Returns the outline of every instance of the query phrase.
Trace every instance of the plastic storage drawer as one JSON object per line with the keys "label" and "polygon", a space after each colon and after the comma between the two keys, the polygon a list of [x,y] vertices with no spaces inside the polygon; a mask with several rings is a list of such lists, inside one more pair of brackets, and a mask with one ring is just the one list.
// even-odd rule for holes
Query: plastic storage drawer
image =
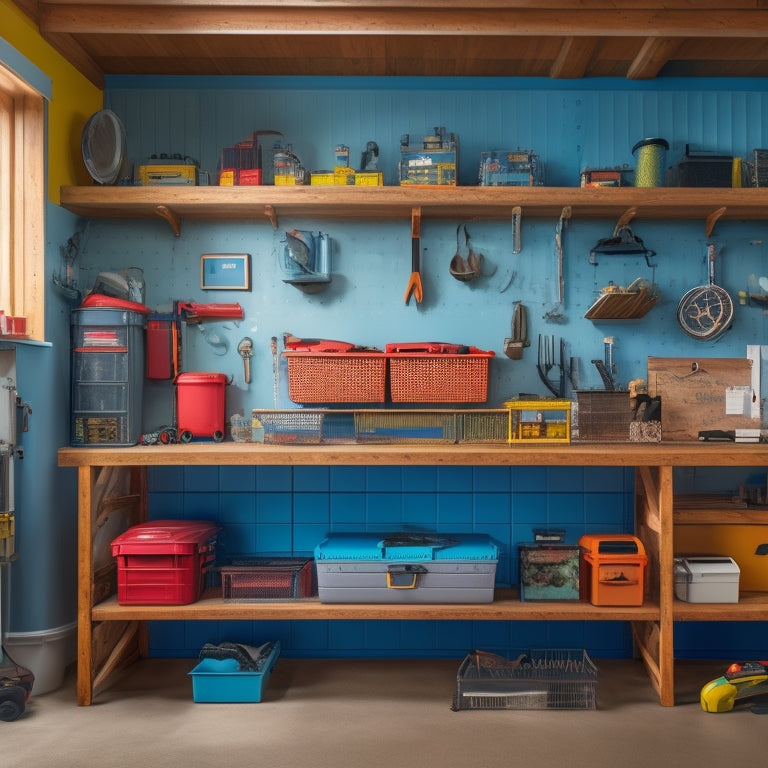
{"label": "plastic storage drawer", "polygon": [[111,542],[112,552],[117,561],[118,603],[122,605],[152,605],[157,604],[180,605],[196,602],[201,596],[205,583],[206,574],[215,559],[215,537],[220,528],[211,522],[203,521],[161,520],[139,524],[130,528]]}

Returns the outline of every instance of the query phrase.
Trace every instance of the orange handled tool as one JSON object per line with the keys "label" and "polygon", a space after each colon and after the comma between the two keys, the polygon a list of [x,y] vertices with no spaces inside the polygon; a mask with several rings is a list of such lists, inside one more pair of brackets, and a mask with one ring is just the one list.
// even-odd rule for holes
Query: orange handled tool
{"label": "orange handled tool", "polygon": [[411,296],[414,297],[417,303],[421,303],[423,296],[423,290],[420,272],[420,231],[421,211],[419,207],[412,210],[412,270],[404,297],[405,304],[408,304]]}

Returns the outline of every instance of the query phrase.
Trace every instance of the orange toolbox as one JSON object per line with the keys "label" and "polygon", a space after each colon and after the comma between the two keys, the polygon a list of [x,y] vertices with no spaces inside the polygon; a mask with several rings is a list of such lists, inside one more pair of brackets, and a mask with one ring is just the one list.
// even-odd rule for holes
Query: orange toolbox
{"label": "orange toolbox", "polygon": [[638,606],[643,604],[645,571],[647,560],[643,544],[639,539],[629,534],[586,534],[579,539],[581,551],[580,586],[581,598],[588,600],[594,605]]}

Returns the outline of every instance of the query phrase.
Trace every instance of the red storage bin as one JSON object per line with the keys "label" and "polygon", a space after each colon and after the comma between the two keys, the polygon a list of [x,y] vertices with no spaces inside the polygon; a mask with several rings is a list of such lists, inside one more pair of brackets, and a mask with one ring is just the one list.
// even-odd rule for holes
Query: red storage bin
{"label": "red storage bin", "polygon": [[435,342],[386,344],[386,352],[389,368],[389,389],[392,402],[433,402],[448,403],[487,402],[489,360],[496,353],[471,347]]}
{"label": "red storage bin", "polygon": [[288,379],[289,397],[294,403],[307,404],[347,402],[352,403],[385,402],[387,357],[381,352],[334,352],[330,353],[294,351],[282,353],[288,362]]}
{"label": "red storage bin", "polygon": [[212,439],[216,442],[223,441],[225,433],[225,399],[226,375],[222,373],[200,372],[179,374],[176,380],[177,396],[177,423],[180,442],[189,442],[194,438]]}
{"label": "red storage bin", "polygon": [[220,528],[213,523],[205,521],[162,520],[140,524],[130,528],[111,542],[112,554],[117,560],[118,603],[122,605],[150,605],[157,604],[180,605],[196,602],[201,596],[205,582],[205,575],[215,558],[215,537]]}

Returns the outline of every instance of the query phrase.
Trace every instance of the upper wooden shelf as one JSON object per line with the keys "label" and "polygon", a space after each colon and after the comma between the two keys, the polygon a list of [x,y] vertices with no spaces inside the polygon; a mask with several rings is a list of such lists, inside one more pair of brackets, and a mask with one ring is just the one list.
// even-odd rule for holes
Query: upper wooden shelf
{"label": "upper wooden shelf", "polygon": [[620,219],[701,219],[709,231],[717,220],[768,220],[768,190],[760,188],[688,188],[474,187],[445,187],[441,188],[308,186],[300,187],[177,187],[165,186],[147,187],[67,186],[61,188],[61,205],[80,216],[115,218],[162,218],[168,221],[178,236],[182,220],[267,220],[277,229],[280,216],[328,219],[409,219],[416,208],[424,218],[461,219],[504,219],[512,217],[512,207],[521,206],[523,216],[559,218],[567,206],[573,217]]}

